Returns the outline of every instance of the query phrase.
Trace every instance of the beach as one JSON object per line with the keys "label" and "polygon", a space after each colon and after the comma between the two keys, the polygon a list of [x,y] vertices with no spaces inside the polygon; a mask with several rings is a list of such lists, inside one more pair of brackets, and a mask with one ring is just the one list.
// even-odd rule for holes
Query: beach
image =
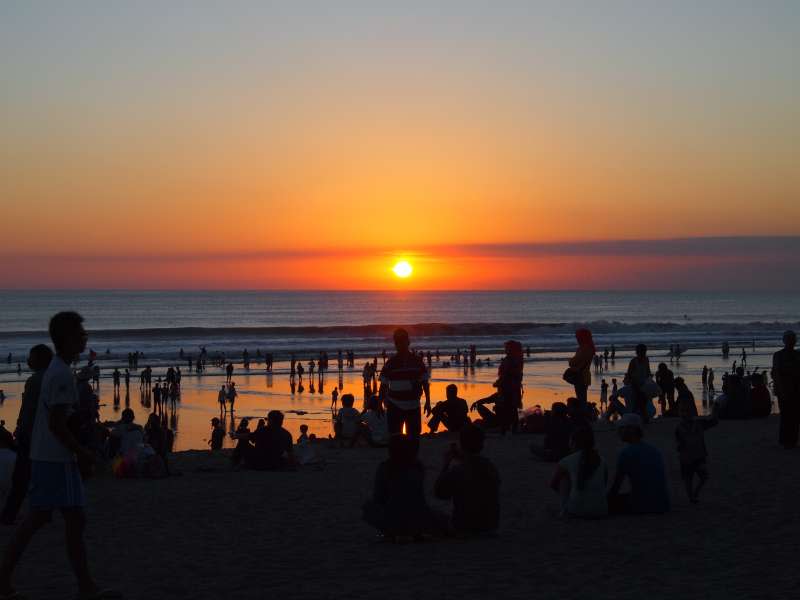
{"label": "beach", "polygon": [[[536,436],[488,437],[484,454],[496,463],[501,476],[501,525],[495,538],[449,539],[397,545],[377,541],[374,531],[361,521],[360,506],[369,495],[376,467],[386,454],[384,449],[341,449],[318,445],[328,464],[321,470],[308,466],[295,473],[232,471],[226,457],[205,452],[180,452],[172,456],[172,466],[183,475],[162,480],[116,480],[104,475],[89,481],[87,543],[91,565],[100,583],[123,590],[127,598],[459,598],[793,598],[798,578],[791,549],[797,545],[799,480],[796,476],[797,451],[785,451],[777,445],[777,419],[723,422],[707,434],[711,478],[698,505],[690,505],[682,486],[674,443],[675,420],[666,419],[646,427],[645,438],[664,452],[673,510],[664,516],[619,517],[593,521],[556,519],[557,497],[547,486],[554,466],[534,459],[526,447]],[[71,596],[75,585],[63,549],[63,526],[59,516],[33,540],[16,573],[17,589],[37,599]],[[427,468],[426,484],[429,493],[451,437],[444,435],[423,439],[420,455]],[[597,428],[598,449],[611,468],[622,445],[611,427]],[[6,544],[12,528],[0,529],[0,543]],[[443,509],[447,505],[430,499],[432,505]]]}
{"label": "beach", "polygon": [[[288,361],[275,362],[273,374],[266,373],[260,364],[252,364],[250,370],[244,370],[240,361],[235,364],[234,380],[239,394],[235,406],[234,419],[225,414],[225,428],[232,433],[241,418],[264,419],[269,410],[282,410],[286,416],[286,427],[296,439],[301,423],[309,424],[309,433],[325,438],[332,433],[331,392],[335,386],[341,394],[354,393],[357,409],[363,405],[363,386],[361,369],[368,358],[357,358],[355,368],[344,368],[340,377],[333,358],[331,369],[326,373],[322,393],[315,375],[315,391],[311,392],[307,379],[303,393],[291,390]],[[220,416],[217,394],[226,379],[222,368],[209,365],[203,376],[184,372],[181,383],[181,396],[170,416],[174,415],[175,450],[207,449],[211,418]],[[534,353],[525,361],[523,407],[529,411],[537,405],[547,410],[556,401],[564,402],[575,392],[561,378],[571,353],[561,352]],[[716,348],[692,348],[677,362],[670,363],[665,350],[653,349],[650,358],[653,371],[662,360],[679,376],[684,377],[695,396],[698,408],[703,415],[710,409],[709,396],[702,390],[701,371],[706,364],[717,373],[717,389],[721,387],[721,376],[739,356],[740,348],[733,348],[729,359],[724,359]],[[462,397],[470,403],[493,393],[500,353],[481,355],[482,359],[492,358],[492,364],[464,371],[463,366],[453,365],[445,367],[435,360],[431,372],[431,396],[433,403],[444,399],[446,385],[456,384]],[[137,422],[144,423],[151,408],[143,403],[137,373],[133,375],[127,400],[123,383],[118,402],[114,398],[111,377],[112,364],[122,368],[122,363],[101,357],[98,363],[102,368],[99,392],[100,419],[107,422],[118,421],[123,408],[130,407],[135,411]],[[24,372],[20,377],[13,373],[0,378],[0,387],[8,398],[0,407],[0,419],[5,420],[7,428],[12,429],[16,421],[24,380],[29,374]],[[617,378],[620,384],[633,352],[628,349],[619,351],[616,361],[610,361],[603,373],[593,373],[589,396],[591,402],[599,402],[600,382],[604,377],[610,386],[612,378]],[[764,343],[754,351],[747,347],[749,368],[769,369],[776,346]],[[165,374],[166,365],[154,368],[153,383]],[[224,442],[230,448],[236,442],[229,435]],[[777,411],[777,403],[773,401],[773,410]],[[443,354],[455,351],[448,348]],[[379,369],[383,361],[378,357]]]}

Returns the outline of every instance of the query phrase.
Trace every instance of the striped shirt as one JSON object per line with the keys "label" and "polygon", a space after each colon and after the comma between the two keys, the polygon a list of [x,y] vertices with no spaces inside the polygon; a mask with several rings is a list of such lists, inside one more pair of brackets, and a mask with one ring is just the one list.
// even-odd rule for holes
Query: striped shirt
{"label": "striped shirt", "polygon": [[404,356],[395,355],[388,359],[380,372],[380,383],[386,388],[388,400],[399,409],[406,410],[419,409],[421,396],[423,391],[423,384],[429,380],[429,374],[423,360],[414,354],[410,353]]}

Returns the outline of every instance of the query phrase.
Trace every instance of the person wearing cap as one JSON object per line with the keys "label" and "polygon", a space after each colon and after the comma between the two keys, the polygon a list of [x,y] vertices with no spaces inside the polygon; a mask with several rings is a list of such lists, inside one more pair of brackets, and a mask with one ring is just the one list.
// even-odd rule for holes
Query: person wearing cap
{"label": "person wearing cap", "polygon": [[418,437],[421,432],[420,400],[423,392],[425,396],[424,410],[427,416],[431,414],[429,382],[429,375],[423,359],[409,350],[410,342],[408,332],[404,329],[396,329],[393,336],[397,353],[388,359],[380,371],[380,385],[379,394],[387,409],[387,421],[390,435],[400,434],[406,424],[406,435]]}
{"label": "person wearing cap", "polygon": [[800,351],[795,349],[797,338],[795,331],[788,330],[784,333],[783,340],[784,348],[776,352],[773,356],[772,376],[775,392],[778,398],[780,413],[779,442],[784,448],[789,449],[795,448],[798,443],[798,434],[800,427]]}
{"label": "person wearing cap", "polygon": [[[661,452],[653,446],[642,441],[643,435],[641,418],[636,413],[626,413],[618,422],[618,435],[627,446],[619,453],[615,477],[608,494],[609,514],[639,514],[664,513],[670,511],[670,500],[667,486],[664,462]],[[621,485],[628,479],[630,486],[630,493],[620,493]]]}

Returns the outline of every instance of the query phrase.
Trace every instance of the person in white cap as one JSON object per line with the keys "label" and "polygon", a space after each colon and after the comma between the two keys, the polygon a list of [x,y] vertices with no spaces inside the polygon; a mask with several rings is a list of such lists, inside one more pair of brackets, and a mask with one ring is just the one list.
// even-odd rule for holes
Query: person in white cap
{"label": "person in white cap", "polygon": [[[664,513],[670,511],[670,500],[667,486],[664,462],[661,452],[653,446],[642,441],[643,434],[641,417],[634,413],[627,413],[622,416],[617,425],[619,438],[627,445],[619,454],[615,478],[608,494],[609,514],[635,514]],[[620,493],[621,486],[627,478],[630,485],[630,493]]]}

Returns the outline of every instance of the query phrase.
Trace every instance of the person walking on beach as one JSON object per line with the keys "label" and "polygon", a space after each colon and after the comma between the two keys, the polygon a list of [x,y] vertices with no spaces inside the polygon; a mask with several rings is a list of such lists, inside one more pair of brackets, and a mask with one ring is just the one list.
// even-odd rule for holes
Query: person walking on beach
{"label": "person walking on beach", "polygon": [[795,448],[798,443],[798,434],[800,427],[800,351],[796,350],[797,335],[794,331],[788,330],[783,335],[784,348],[773,354],[772,376],[774,389],[777,396],[780,411],[779,442],[784,448],[789,449]]}
{"label": "person walking on beach", "polygon": [[227,401],[229,406],[229,410],[232,416],[233,415],[234,409],[234,405],[235,401],[238,396],[238,392],[237,391],[235,382],[231,382],[228,389],[227,394]]}
{"label": "person walking on beach", "polygon": [[707,387],[709,394],[713,395],[715,393],[715,389],[714,385],[715,379],[713,368],[708,369],[707,383]]}
{"label": "person walking on beach", "polygon": [[649,422],[649,417],[647,406],[649,402],[644,389],[645,385],[652,375],[649,360],[647,356],[647,347],[643,343],[636,346],[634,358],[630,361],[627,372],[634,394],[634,403],[637,413],[641,416],[644,423]]}
{"label": "person walking on beach", "polygon": [[[696,414],[696,409],[693,404],[687,401],[678,401],[678,413],[681,419],[675,431],[682,477],[690,502],[697,503],[699,492],[705,484],[708,478],[708,473],[706,463],[708,453],[705,445],[704,434],[706,430],[716,426],[718,422],[717,413],[718,403],[713,404],[711,418],[699,418]],[[699,481],[695,487],[693,483],[696,474]]]}
{"label": "person walking on beach", "polygon": [[31,348],[28,359],[28,365],[33,373],[26,381],[22,397],[16,429],[14,436],[17,444],[17,455],[11,482],[11,487],[7,495],[5,505],[0,516],[0,523],[11,526],[16,518],[29,488],[31,473],[30,451],[31,439],[43,377],[53,357],[53,351],[42,343]]}
{"label": "person walking on beach", "polygon": [[591,383],[591,367],[595,354],[596,350],[590,330],[583,328],[577,330],[575,334],[578,344],[578,348],[573,356],[569,361],[569,367],[564,375],[564,379],[569,383],[573,384],[575,391],[575,396],[578,401],[578,407],[581,412],[585,413],[588,408],[588,401],[587,394],[588,388]]}
{"label": "person walking on beach", "polygon": [[31,440],[31,465],[30,512],[11,538],[0,565],[0,595],[9,598],[18,597],[11,583],[12,575],[28,544],[38,530],[51,521],[53,509],[59,509],[65,522],[67,554],[78,582],[79,598],[120,598],[120,594],[112,590],[101,590],[90,574],[84,538],[86,520],[83,478],[89,475],[94,461],[94,454],[79,444],[68,424],[70,415],[79,401],[76,383],[69,365],[85,350],[88,336],[83,326],[83,318],[75,312],[61,312],[51,318],[48,330],[57,353],[43,375]]}
{"label": "person walking on beach", "polygon": [[218,393],[218,401],[220,408],[220,416],[222,417],[226,411],[226,401],[227,395],[225,385],[222,385]]}
{"label": "person walking on beach", "polygon": [[426,415],[431,414],[429,379],[429,375],[423,360],[409,351],[410,341],[407,331],[403,328],[395,330],[393,337],[397,353],[387,360],[380,372],[380,382],[379,395],[387,410],[389,435],[401,434],[404,424],[408,436],[418,437],[421,432],[420,398],[424,392],[425,398],[424,410]]}
{"label": "person walking on beach", "polygon": [[232,362],[231,362],[227,364],[226,369],[226,383],[230,384],[232,379],[233,371],[234,373],[234,366]]}

